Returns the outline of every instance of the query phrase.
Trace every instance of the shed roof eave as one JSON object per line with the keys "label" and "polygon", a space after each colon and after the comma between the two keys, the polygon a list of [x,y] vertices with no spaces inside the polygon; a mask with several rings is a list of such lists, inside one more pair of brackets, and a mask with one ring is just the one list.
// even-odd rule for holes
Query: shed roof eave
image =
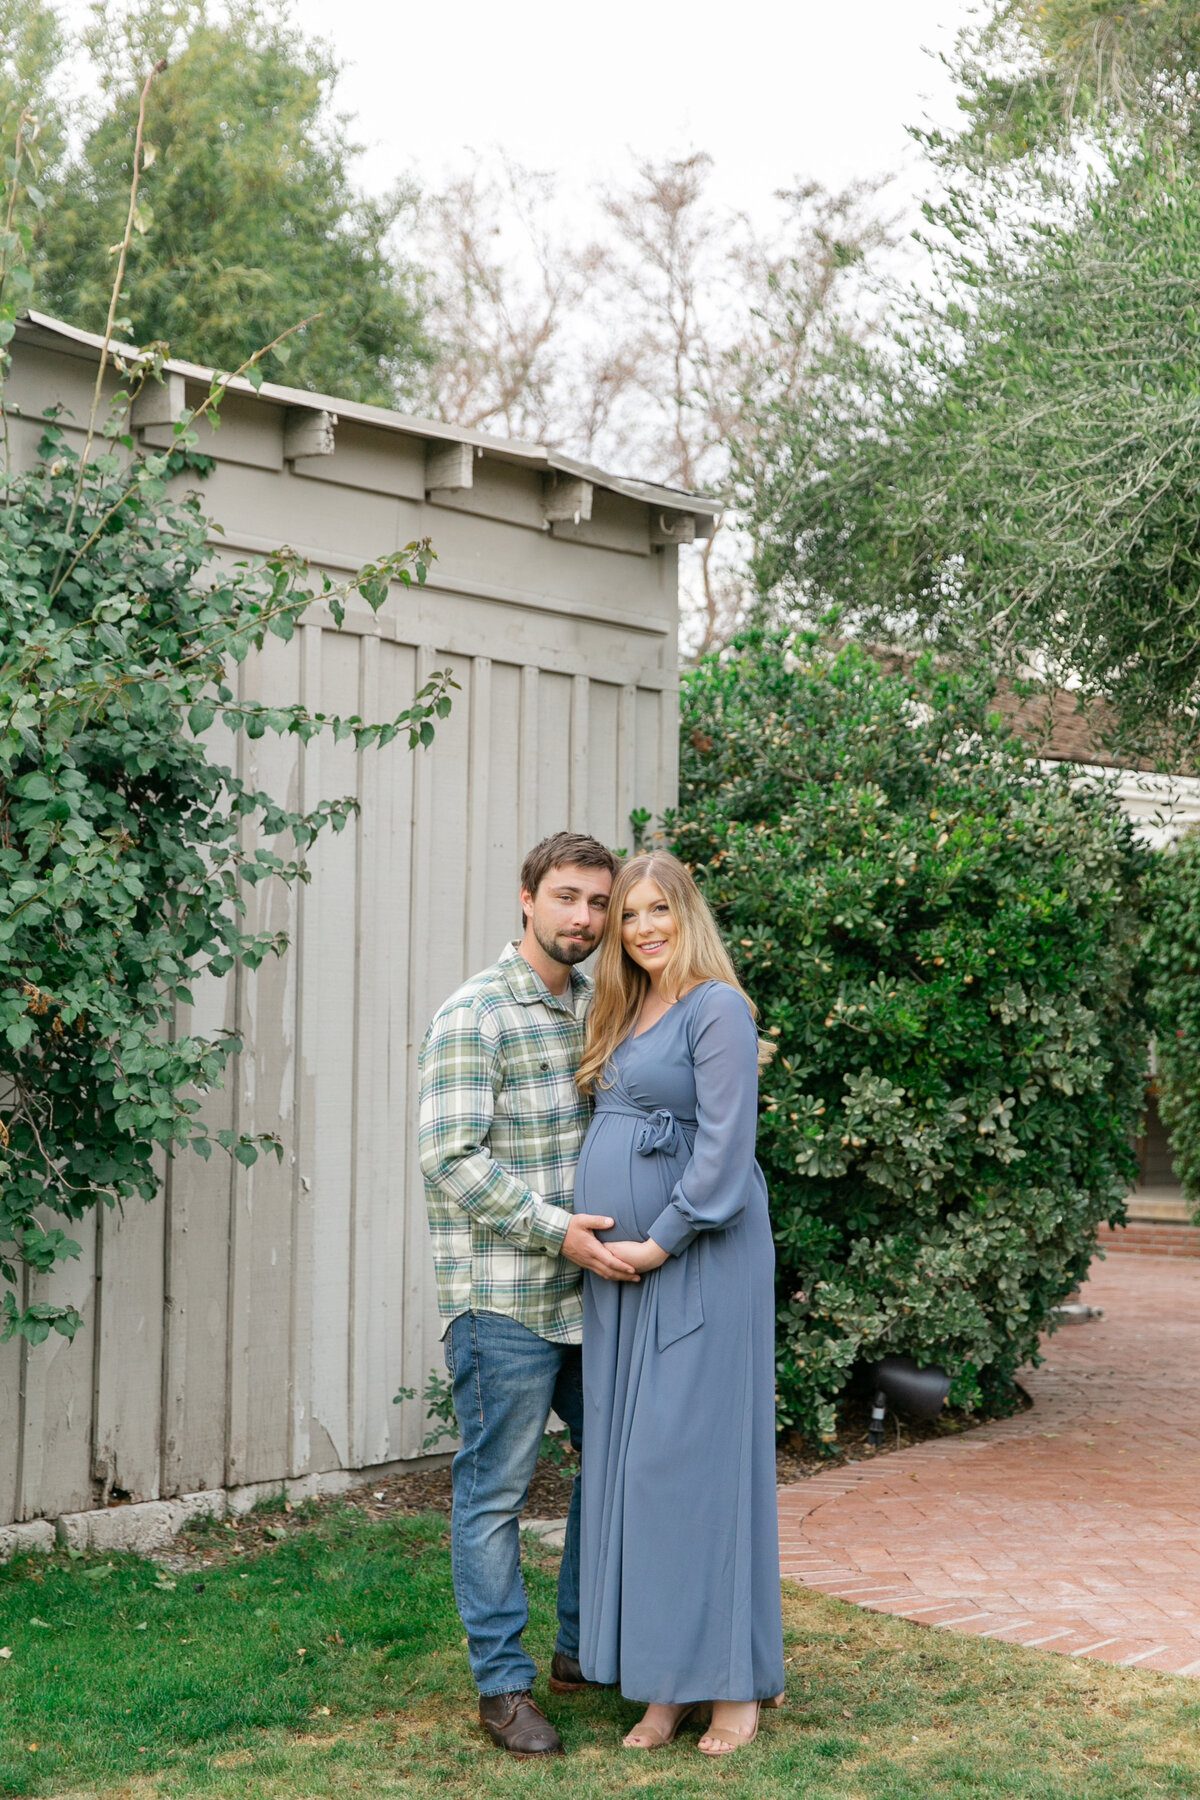
{"label": "shed roof eave", "polygon": [[[469,444],[494,459],[564,474],[666,511],[713,519],[723,510],[723,503],[713,497],[610,473],[543,445],[522,440],[500,438],[464,427],[404,414],[386,408],[264,381],[258,389],[242,376],[229,380],[229,392],[279,405],[336,414],[337,418],[420,439]],[[49,339],[54,346],[90,360],[98,360],[104,344],[103,337],[30,309],[17,320],[17,336],[33,344]],[[221,372],[172,357],[164,364],[164,371],[208,385]],[[112,346],[127,359],[142,355],[137,349],[124,343]]]}

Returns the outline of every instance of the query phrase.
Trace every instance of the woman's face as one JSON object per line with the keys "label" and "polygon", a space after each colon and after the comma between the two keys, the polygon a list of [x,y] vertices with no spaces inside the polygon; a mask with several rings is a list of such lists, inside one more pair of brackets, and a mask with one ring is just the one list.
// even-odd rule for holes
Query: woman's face
{"label": "woman's face", "polygon": [[653,977],[665,967],[676,945],[677,927],[666,898],[658,884],[652,879],[646,878],[636,884],[625,897],[620,922],[623,946],[632,961]]}

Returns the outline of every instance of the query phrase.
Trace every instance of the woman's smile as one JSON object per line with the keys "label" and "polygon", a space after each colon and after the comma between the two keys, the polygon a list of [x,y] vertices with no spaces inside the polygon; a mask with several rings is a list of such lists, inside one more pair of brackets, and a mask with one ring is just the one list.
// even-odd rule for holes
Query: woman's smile
{"label": "woman's smile", "polygon": [[634,886],[627,895],[621,915],[621,933],[625,950],[632,960],[647,970],[664,967],[675,949],[678,936],[678,926],[666,897],[658,883],[648,877]]}

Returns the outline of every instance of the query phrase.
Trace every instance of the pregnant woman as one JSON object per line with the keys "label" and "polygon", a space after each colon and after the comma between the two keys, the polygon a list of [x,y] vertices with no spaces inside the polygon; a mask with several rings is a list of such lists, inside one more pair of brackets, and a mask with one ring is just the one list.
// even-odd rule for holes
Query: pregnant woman
{"label": "pregnant woman", "polygon": [[754,1740],[760,1705],[779,1705],[784,1687],[774,1447],[773,1248],[764,1179],[755,1159],[759,1046],[753,1013],[696,883],[676,858],[658,852],[631,858],[617,871],[599,956],[579,1086],[594,1096],[595,1112],[575,1177],[575,1208],[614,1217],[611,1247],[642,1274],[640,1282],[621,1284],[584,1277],[581,1658],[584,1675],[648,1706],[624,1743],[635,1750],[669,1744],[686,1714],[711,1702],[712,1720],[698,1746],[706,1755],[727,1755]]}

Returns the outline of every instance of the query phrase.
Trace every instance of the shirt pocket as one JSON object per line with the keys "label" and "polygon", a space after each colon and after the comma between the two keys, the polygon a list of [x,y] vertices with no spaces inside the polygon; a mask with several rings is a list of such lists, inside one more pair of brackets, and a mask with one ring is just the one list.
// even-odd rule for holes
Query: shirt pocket
{"label": "shirt pocket", "polygon": [[577,1061],[567,1046],[551,1045],[537,1047],[509,1060],[505,1068],[503,1085],[496,1099],[496,1113],[518,1122],[553,1118],[564,1124],[586,1116],[585,1103],[575,1084]]}

